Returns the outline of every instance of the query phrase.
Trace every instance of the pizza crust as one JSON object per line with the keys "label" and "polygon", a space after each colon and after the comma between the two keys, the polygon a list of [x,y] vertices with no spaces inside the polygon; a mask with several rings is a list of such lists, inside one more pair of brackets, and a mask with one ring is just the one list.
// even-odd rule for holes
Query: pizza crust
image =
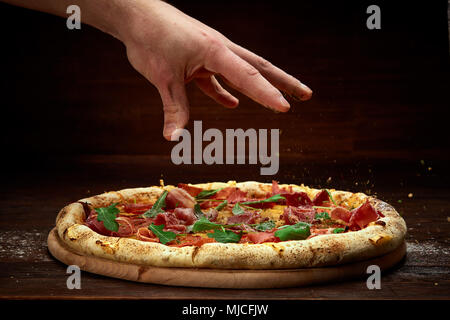
{"label": "pizza crust", "polygon": [[[321,235],[305,240],[255,244],[221,243],[207,243],[201,246],[170,247],[159,243],[139,241],[135,239],[103,236],[84,225],[85,215],[82,202],[86,202],[95,207],[107,206],[116,202],[124,202],[143,201],[154,202],[164,190],[169,190],[175,186],[154,187],[127,189],[115,192],[109,192],[93,197],[82,199],[63,208],[59,213],[56,220],[56,227],[59,237],[73,250],[84,255],[91,255],[117,261],[147,266],[229,269],[274,269],[319,267],[365,260],[391,252],[403,243],[406,230],[405,222],[392,206],[382,201],[364,194],[330,190],[336,203],[357,206],[367,199],[385,216],[364,229],[346,233]],[[265,184],[252,181],[238,183],[231,181],[227,183],[214,182],[194,185],[207,189],[215,189],[234,185],[253,196],[264,195],[271,191],[271,184]],[[304,191],[312,198],[321,190],[291,184],[294,191]],[[289,185],[279,185],[284,188]]]}

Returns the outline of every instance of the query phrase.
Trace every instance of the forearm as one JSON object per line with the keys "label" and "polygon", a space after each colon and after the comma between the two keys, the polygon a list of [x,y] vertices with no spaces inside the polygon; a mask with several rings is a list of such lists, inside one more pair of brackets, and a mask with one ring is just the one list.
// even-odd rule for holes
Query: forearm
{"label": "forearm", "polygon": [[124,27],[130,20],[131,14],[140,6],[160,2],[160,0],[0,0],[10,4],[44,12],[63,17],[69,16],[66,11],[68,6],[73,5],[79,5],[81,12],[81,22],[92,26],[117,38],[122,40],[124,31]]}
{"label": "forearm", "polygon": [[198,87],[207,95],[226,107],[233,108],[240,102],[221,86],[215,77],[220,76],[233,87],[262,105],[274,110],[285,112],[291,107],[280,91],[301,100],[308,100],[313,92],[298,80],[261,57],[234,43],[218,32],[161,0],[0,0],[12,4],[61,16],[67,17],[67,6],[78,5],[81,11],[81,21],[114,36],[124,43],[128,59],[133,67],[156,86],[161,96],[164,107],[164,137],[169,140],[175,139],[178,131],[188,123],[189,115],[189,105],[185,84],[190,81],[195,81]]}

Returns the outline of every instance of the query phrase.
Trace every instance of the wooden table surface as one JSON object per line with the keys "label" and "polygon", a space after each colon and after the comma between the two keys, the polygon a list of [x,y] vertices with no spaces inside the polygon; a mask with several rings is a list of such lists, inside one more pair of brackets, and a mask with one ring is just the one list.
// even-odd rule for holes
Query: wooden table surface
{"label": "wooden table surface", "polygon": [[0,298],[5,299],[224,299],[429,299],[450,299],[450,293],[449,196],[450,188],[445,182],[449,177],[445,162],[385,162],[369,163],[365,161],[318,163],[313,165],[309,162],[290,164],[288,160],[281,159],[280,175],[276,179],[287,182],[302,182],[318,187],[333,187],[355,191],[359,190],[369,192],[393,204],[403,216],[408,226],[407,243],[407,257],[393,270],[382,275],[382,288],[378,290],[368,290],[364,278],[346,282],[297,288],[245,290],[188,288],[135,283],[82,272],[80,290],[69,290],[66,286],[66,266],[56,260],[49,254],[46,243],[47,234],[54,225],[54,220],[59,209],[65,205],[80,198],[110,190],[155,184],[162,176],[167,183],[175,183],[181,180],[193,182],[234,179],[258,179],[258,168],[254,166],[233,166],[220,174],[207,168],[197,167],[187,170],[173,165],[168,158],[140,156],[87,156],[75,159],[47,159],[46,164],[40,164],[40,171],[25,170],[23,174],[11,173],[6,175],[0,206],[2,211],[0,223]]}

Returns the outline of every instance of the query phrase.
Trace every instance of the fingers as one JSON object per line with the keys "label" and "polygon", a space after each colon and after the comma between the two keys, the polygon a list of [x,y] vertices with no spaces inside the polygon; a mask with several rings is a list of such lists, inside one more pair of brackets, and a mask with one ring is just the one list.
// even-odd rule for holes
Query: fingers
{"label": "fingers", "polygon": [[198,87],[207,95],[213,99],[220,104],[228,108],[234,108],[238,106],[239,100],[236,98],[223,88],[214,76],[203,78],[197,78],[195,81]]}
{"label": "fingers", "polygon": [[276,87],[280,90],[297,99],[302,101],[310,99],[312,95],[312,90],[297,79],[280,69],[261,57],[242,47],[234,43],[229,43],[228,45],[233,52],[259,70],[263,76],[267,79]]}
{"label": "fingers", "polygon": [[235,88],[255,101],[273,110],[285,112],[289,110],[290,106],[288,102],[284,98],[280,91],[267,81],[256,68],[248,63],[224,46],[220,46],[212,51],[206,58],[205,67],[212,72],[221,74],[228,82],[232,83]]}
{"label": "fingers", "polygon": [[186,94],[184,82],[180,81],[177,81],[164,86],[157,86],[163,102],[164,118],[164,124],[163,135],[167,140],[172,141],[176,140],[180,133],[180,129],[185,127],[189,119],[189,103]]}

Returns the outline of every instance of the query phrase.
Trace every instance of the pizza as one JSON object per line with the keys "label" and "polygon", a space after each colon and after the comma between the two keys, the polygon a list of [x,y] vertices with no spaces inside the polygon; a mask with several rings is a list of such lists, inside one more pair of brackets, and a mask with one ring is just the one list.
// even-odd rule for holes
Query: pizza
{"label": "pizza", "polygon": [[142,266],[227,269],[268,269],[309,268],[336,265],[370,259],[389,253],[403,244],[406,228],[404,220],[392,206],[378,199],[364,194],[330,189],[315,189],[302,185],[253,182],[214,182],[199,184],[183,183],[165,186],[162,180],[159,186],[128,189],[104,193],[69,204],[60,211],[56,220],[56,231],[60,240],[72,250],[79,254]]}

